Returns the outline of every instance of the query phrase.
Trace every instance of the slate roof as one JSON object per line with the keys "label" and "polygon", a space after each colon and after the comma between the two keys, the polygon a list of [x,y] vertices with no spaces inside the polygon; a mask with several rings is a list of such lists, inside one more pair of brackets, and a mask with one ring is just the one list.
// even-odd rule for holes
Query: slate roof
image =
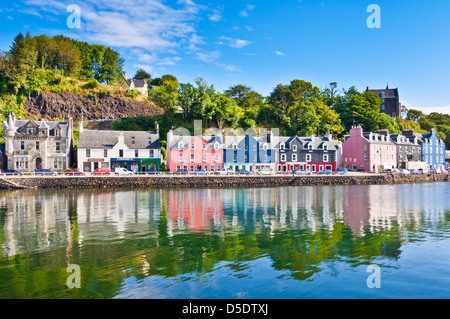
{"label": "slate roof", "polygon": [[91,149],[109,149],[114,147],[118,143],[120,134],[123,133],[124,141],[128,148],[133,149],[160,149],[160,140],[159,135],[154,132],[136,131],[117,131],[95,130],[83,130],[79,136],[78,148]]}
{"label": "slate roof", "polygon": [[[15,120],[14,124],[17,134],[29,135],[26,130],[28,127],[39,128],[45,128],[49,129],[49,135],[54,137],[54,132],[56,128],[61,129],[61,137],[69,137],[69,125],[67,122],[45,121],[35,121],[33,119],[29,120]],[[7,121],[3,121],[3,127],[8,128],[11,124],[8,125]]]}
{"label": "slate roof", "polygon": [[[368,89],[367,91],[377,94],[380,98],[397,98],[399,97],[398,88],[392,89],[387,88],[385,89]],[[381,95],[384,91],[384,97],[381,96]]]}

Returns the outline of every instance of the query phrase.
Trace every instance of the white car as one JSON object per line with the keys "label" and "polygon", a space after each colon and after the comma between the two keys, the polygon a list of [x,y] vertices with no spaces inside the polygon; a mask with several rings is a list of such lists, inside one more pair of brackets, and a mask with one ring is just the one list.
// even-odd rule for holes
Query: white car
{"label": "white car", "polygon": [[216,171],[215,174],[220,175],[229,175],[233,174],[233,171],[229,169],[223,169]]}
{"label": "white car", "polygon": [[408,175],[412,173],[408,170],[404,169],[400,169],[399,172],[399,174],[403,174]]}
{"label": "white car", "polygon": [[258,170],[257,173],[259,175],[272,175],[272,170],[268,169],[261,169],[263,170]]}
{"label": "white car", "polygon": [[116,176],[117,175],[134,175],[134,172],[128,170],[124,168],[115,168],[114,172]]}

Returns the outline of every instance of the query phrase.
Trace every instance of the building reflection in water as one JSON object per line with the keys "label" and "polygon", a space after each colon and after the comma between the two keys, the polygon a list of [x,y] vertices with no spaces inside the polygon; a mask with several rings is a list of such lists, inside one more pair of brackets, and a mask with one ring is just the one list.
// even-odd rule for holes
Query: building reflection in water
{"label": "building reflection in water", "polygon": [[[347,223],[355,236],[362,236],[365,229],[388,229],[393,225],[403,226],[425,222],[437,225],[445,218],[446,211],[438,204],[442,199],[432,186],[415,187],[411,185],[388,186],[352,186],[296,187],[237,189],[144,190],[106,191],[25,191],[3,192],[0,201],[0,226],[2,230],[0,239],[2,254],[10,256],[25,252],[50,250],[70,247],[73,241],[82,246],[83,242],[112,241],[130,237],[159,237],[161,230],[161,219],[167,219],[166,231],[169,237],[183,231],[199,232],[206,229],[225,230],[252,230],[269,227],[271,233],[284,229],[309,229],[313,231],[324,228],[331,229],[338,223]],[[74,221],[77,227],[74,234]]]}

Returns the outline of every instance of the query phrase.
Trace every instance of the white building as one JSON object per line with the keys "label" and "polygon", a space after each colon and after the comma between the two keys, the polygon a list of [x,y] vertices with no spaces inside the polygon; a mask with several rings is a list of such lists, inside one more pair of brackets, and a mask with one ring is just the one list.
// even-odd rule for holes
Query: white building
{"label": "white building", "polygon": [[160,146],[159,129],[157,128],[156,132],[134,131],[117,131],[95,130],[85,130],[80,124],[80,131],[77,154],[78,167],[81,171],[89,173],[98,168],[109,168],[113,170],[118,167],[124,167],[137,173],[151,171],[159,170],[161,166],[161,153]]}

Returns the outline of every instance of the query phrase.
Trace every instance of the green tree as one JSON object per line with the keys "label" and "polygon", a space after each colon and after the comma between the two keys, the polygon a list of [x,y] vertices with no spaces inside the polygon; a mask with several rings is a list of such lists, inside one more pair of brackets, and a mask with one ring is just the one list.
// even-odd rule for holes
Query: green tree
{"label": "green tree", "polygon": [[406,116],[406,120],[414,121],[418,122],[424,115],[424,113],[422,111],[413,109],[409,109]]}
{"label": "green tree", "polygon": [[151,75],[146,71],[142,69],[138,69],[134,77],[134,79],[144,80],[148,82],[151,82]]}

